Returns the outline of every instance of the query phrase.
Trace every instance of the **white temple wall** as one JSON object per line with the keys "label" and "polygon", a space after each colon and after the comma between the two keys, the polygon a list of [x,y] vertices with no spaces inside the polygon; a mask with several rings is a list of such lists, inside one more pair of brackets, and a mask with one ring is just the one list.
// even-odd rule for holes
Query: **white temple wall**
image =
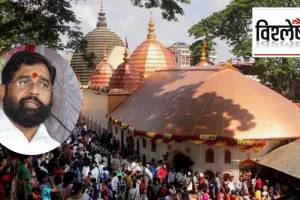
{"label": "white temple wall", "polygon": [[[166,152],[165,146],[163,145],[156,145],[156,152],[152,151],[151,147],[151,143],[150,139],[145,139],[146,141],[146,148],[143,147],[143,137],[134,137],[133,135],[134,141],[134,150],[137,151],[137,138],[139,142],[139,152],[138,152],[142,159],[143,154],[144,155],[146,155],[146,161],[151,161],[151,159],[155,159],[156,161],[164,159],[163,158],[163,156]],[[122,139],[122,132],[121,128],[116,129],[114,126],[112,129],[113,135],[119,142],[120,146],[119,146],[121,149]],[[127,145],[127,141],[126,138],[130,136],[127,131],[123,131],[124,138],[123,141],[125,146]]]}
{"label": "white temple wall", "polygon": [[[198,144],[186,143],[188,142],[177,143],[173,142],[169,144],[157,144],[155,153],[151,149],[151,140],[146,138],[146,148],[143,147],[142,143],[143,137],[137,137],[133,137],[135,142],[135,150],[137,150],[136,144],[137,138],[139,138],[139,155],[142,157],[145,153],[147,161],[151,161],[152,157],[156,160],[162,160],[164,155],[167,153],[169,154],[180,152],[191,158],[194,163],[192,167],[193,171],[205,172],[206,170],[210,170],[215,173],[215,172],[228,173],[231,175],[233,175],[235,180],[238,179],[239,175],[240,162],[248,159],[255,160],[261,157],[280,144],[280,141],[268,141],[266,146],[259,151],[254,151],[254,149],[246,150],[241,150],[239,146],[231,147],[224,145],[220,146],[212,145]],[[209,148],[213,149],[214,153],[214,163],[207,163],[205,160],[206,152]],[[225,163],[225,150],[229,150],[231,153],[231,163]],[[114,136],[121,142],[121,129],[118,129],[118,134],[114,133]],[[126,131],[124,133],[124,138],[129,136]],[[171,157],[167,161],[172,163]],[[126,144],[126,138],[125,140],[125,146]]]}
{"label": "white temple wall", "polygon": [[106,115],[108,112],[108,98],[107,94],[95,94],[93,91],[85,90],[83,92],[83,100],[81,109],[83,113],[84,116],[95,123],[99,125],[103,128],[107,129],[107,122]]}

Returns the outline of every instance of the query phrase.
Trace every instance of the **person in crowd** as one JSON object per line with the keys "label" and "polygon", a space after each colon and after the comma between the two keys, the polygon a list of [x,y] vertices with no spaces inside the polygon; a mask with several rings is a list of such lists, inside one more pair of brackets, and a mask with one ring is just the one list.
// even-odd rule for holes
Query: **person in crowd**
{"label": "person in crowd", "polygon": [[[103,136],[99,135],[93,131],[87,131],[84,135],[91,140],[85,144],[82,143],[82,133],[78,133],[71,135],[68,141],[60,147],[46,154],[36,156],[24,157],[19,157],[12,154],[5,148],[0,147],[0,178],[0,186],[3,184],[3,189],[0,188],[0,194],[8,198],[15,200],[19,195],[19,199],[34,199],[38,200],[45,199],[59,200],[74,199],[94,200],[98,199],[111,200],[126,200],[130,199],[149,200],[167,199],[176,200],[200,199],[223,200],[269,200],[282,198],[281,190],[276,190],[276,188],[284,188],[283,184],[272,184],[277,182],[271,181],[262,178],[262,174],[255,176],[255,179],[251,179],[253,174],[248,171],[242,173],[238,180],[233,181],[233,177],[229,174],[225,174],[223,179],[219,172],[214,176],[206,176],[202,173],[185,170],[175,170],[169,167],[162,161],[156,162],[153,160],[143,166],[138,157],[134,154],[126,156],[122,151],[106,142],[101,142]],[[255,180],[255,189],[259,192],[253,193],[252,184],[252,180]],[[68,159],[68,151],[73,148],[72,156]],[[262,189],[258,190],[260,183],[259,176],[262,183]],[[112,141],[110,134],[105,141]],[[76,127],[76,131],[84,130]],[[100,158],[101,155],[101,160],[96,161],[96,157]],[[77,127],[84,127],[81,123]],[[39,181],[35,180],[36,175]],[[103,158],[107,158],[106,162]]]}
{"label": "person in crowd", "polygon": [[63,198],[63,191],[62,184],[63,186],[62,176],[56,175],[54,177],[54,183],[56,187],[57,191],[57,192],[53,194],[54,197],[52,198],[58,200],[62,200]]}
{"label": "person in crowd", "polygon": [[203,200],[211,200],[211,199],[208,193],[208,189],[207,188],[203,190],[202,199]]}
{"label": "person in crowd", "polygon": [[136,181],[134,181],[131,189],[129,190],[128,195],[128,200],[138,200],[142,199],[140,197],[140,193],[139,188],[136,183]]}
{"label": "person in crowd", "polygon": [[220,172],[216,172],[215,177],[216,189],[215,193],[218,194],[218,193],[221,189],[221,183],[220,176]]}
{"label": "person in crowd", "polygon": [[126,196],[126,193],[127,185],[123,178],[123,173],[121,172],[119,172],[116,174],[118,179],[117,184],[117,196],[119,200],[125,200]]}
{"label": "person in crowd", "polygon": [[97,178],[92,177],[91,180],[91,184],[89,194],[91,200],[97,200],[99,198],[100,194],[100,186],[96,179]]}
{"label": "person in crowd", "polygon": [[258,188],[255,192],[255,200],[262,200],[262,197],[261,192]]}
{"label": "person in crowd", "polygon": [[174,181],[173,183],[170,184],[169,193],[170,200],[176,200],[176,196],[177,192]]}
{"label": "person in crowd", "polygon": [[142,177],[139,185],[140,192],[141,198],[142,200],[146,200],[148,199],[146,193],[147,195],[148,185],[148,181],[146,177]]}
{"label": "person in crowd", "polygon": [[83,188],[83,184],[80,182],[74,182],[73,186],[72,187],[72,191],[69,197],[65,199],[68,200],[83,200],[87,199],[84,195],[83,190],[82,192]]}
{"label": "person in crowd", "polygon": [[62,187],[63,191],[63,198],[64,200],[68,198],[71,195],[73,186],[74,178],[74,174],[71,172],[67,172],[64,174]]}
{"label": "person in crowd", "polygon": [[280,190],[275,190],[273,197],[274,200],[277,200],[281,198]]}
{"label": "person in crowd", "polygon": [[152,180],[153,179],[153,175],[150,169],[150,165],[151,164],[147,163],[145,168],[144,171],[144,172],[147,177],[149,181],[149,179]]}
{"label": "person in crowd", "polygon": [[233,181],[234,180],[234,176],[230,176],[229,179],[228,184],[227,182],[227,186],[229,189],[230,193],[233,193],[231,192],[235,190],[235,189]]}
{"label": "person in crowd", "polygon": [[219,192],[217,194],[217,200],[224,200],[225,195],[224,190],[222,187]]}
{"label": "person in crowd", "polygon": [[100,191],[101,193],[101,198],[104,200],[109,200],[109,193],[108,182],[107,181],[103,181],[101,187]]}
{"label": "person in crowd", "polygon": [[199,179],[198,183],[199,185],[199,189],[198,187],[199,192],[201,192],[206,189],[208,188],[208,181],[204,175],[205,174],[201,173],[199,175]]}
{"label": "person in crowd", "polygon": [[243,184],[243,175],[240,175],[239,178],[239,180],[235,181],[234,184],[234,190],[238,193],[242,190]]}
{"label": "person in crowd", "polygon": [[162,199],[170,197],[168,196],[169,194],[168,184],[165,180],[165,182],[163,182],[159,192],[159,197]]}
{"label": "person in crowd", "polygon": [[19,158],[21,162],[17,170],[16,178],[17,188],[16,186],[17,195],[17,199],[29,199],[31,198],[32,190],[31,181],[31,177],[30,172],[28,168],[28,164],[30,157],[31,156],[21,155],[20,154]]}
{"label": "person in crowd", "polygon": [[198,191],[199,185],[198,179],[199,181],[199,172],[197,171],[195,171],[194,174],[192,181],[193,179],[193,190],[197,195]]}
{"label": "person in crowd", "polygon": [[163,183],[164,179],[167,177],[168,173],[167,169],[165,164],[162,165],[158,168],[156,176],[159,178],[161,183]]}
{"label": "person in crowd", "polygon": [[54,193],[58,192],[52,176],[48,176],[48,173],[42,170],[41,170],[38,175],[40,183],[40,188],[41,196],[42,200],[51,200],[51,194]]}
{"label": "person in crowd", "polygon": [[230,189],[231,188],[227,187],[225,189],[225,200],[231,200],[231,196]]}

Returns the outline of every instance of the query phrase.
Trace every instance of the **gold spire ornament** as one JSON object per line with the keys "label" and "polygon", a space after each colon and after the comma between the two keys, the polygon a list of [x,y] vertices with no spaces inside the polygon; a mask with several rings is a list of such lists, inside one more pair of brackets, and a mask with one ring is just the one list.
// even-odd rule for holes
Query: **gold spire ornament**
{"label": "gold spire ornament", "polygon": [[225,68],[232,68],[233,67],[232,64],[232,59],[231,59],[227,60],[227,61],[225,65]]}
{"label": "gold spire ornament", "polygon": [[129,59],[128,46],[127,38],[125,38],[126,44],[125,53],[124,51],[124,56],[123,61],[124,59],[124,64],[127,64]]}
{"label": "gold spire ornament", "polygon": [[233,65],[232,59],[228,59],[226,63],[222,65],[222,68],[220,69],[232,69],[238,71],[240,71],[234,66]]}
{"label": "gold spire ornament", "polygon": [[152,16],[151,15],[150,20],[148,24],[148,30],[147,39],[151,40],[155,40],[156,39],[155,28],[154,29],[155,24],[154,24]]}
{"label": "gold spire ornament", "polygon": [[103,0],[101,0],[101,4],[100,11],[98,14],[98,18],[97,27],[107,27],[106,19],[104,10],[103,9]]}
{"label": "gold spire ornament", "polygon": [[204,40],[203,39],[201,46],[200,61],[196,66],[201,66],[199,67],[209,65],[208,60],[207,62],[206,51],[208,46],[206,41]]}
{"label": "gold spire ornament", "polygon": [[206,54],[206,50],[208,46],[207,47],[207,42],[204,40],[203,40],[201,49],[201,53],[200,56],[201,54],[200,61],[200,62],[205,63],[203,62],[207,62]]}

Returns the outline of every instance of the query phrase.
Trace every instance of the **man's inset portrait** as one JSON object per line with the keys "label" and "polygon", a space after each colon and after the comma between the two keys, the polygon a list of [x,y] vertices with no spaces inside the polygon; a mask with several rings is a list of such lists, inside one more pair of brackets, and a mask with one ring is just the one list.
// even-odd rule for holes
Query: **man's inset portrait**
{"label": "man's inset portrait", "polygon": [[[0,103],[0,143],[7,148],[18,153],[30,155],[40,154],[50,151],[59,146],[62,141],[56,138],[66,139],[66,133],[61,133],[61,127],[54,132],[45,125],[45,122],[59,126],[58,121],[51,119],[50,115],[55,116],[59,119],[61,116],[53,114],[51,110],[55,100],[57,105],[63,100],[54,97],[61,94],[55,94],[55,83],[57,76],[57,67],[54,67],[50,61],[44,56],[36,52],[23,50],[13,54],[9,59],[2,70],[1,77],[2,83],[0,86],[0,96],[2,100],[2,106]],[[51,137],[56,134],[60,134],[57,138]],[[64,123],[65,119],[59,122]],[[62,92],[60,87],[58,91]],[[63,101],[60,105],[64,105]]]}

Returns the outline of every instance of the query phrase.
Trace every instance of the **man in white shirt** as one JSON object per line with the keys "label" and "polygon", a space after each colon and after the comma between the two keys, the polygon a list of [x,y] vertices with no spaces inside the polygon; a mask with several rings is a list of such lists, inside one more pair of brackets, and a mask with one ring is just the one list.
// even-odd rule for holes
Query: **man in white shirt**
{"label": "man in white shirt", "polygon": [[149,168],[150,168],[150,164],[147,163],[146,167],[144,169],[145,174],[146,174],[151,181],[152,181],[153,177],[153,175]]}
{"label": "man in white shirt", "polygon": [[0,96],[3,101],[3,106],[0,107],[0,143],[7,148],[18,153],[30,155],[41,154],[52,150],[61,144],[52,138],[51,138],[43,122],[48,118],[52,107],[53,86],[56,74],[56,70],[45,57],[35,52],[22,51],[14,54],[7,63],[3,69],[1,76],[2,80],[2,84],[0,84]]}
{"label": "man in white shirt", "polygon": [[115,195],[117,192],[117,188],[118,178],[116,173],[114,172],[113,171],[111,182],[112,190]]}
{"label": "man in white shirt", "polygon": [[176,174],[174,170],[170,170],[168,174],[168,179],[167,179],[169,184],[174,183],[175,179],[175,176]]}

